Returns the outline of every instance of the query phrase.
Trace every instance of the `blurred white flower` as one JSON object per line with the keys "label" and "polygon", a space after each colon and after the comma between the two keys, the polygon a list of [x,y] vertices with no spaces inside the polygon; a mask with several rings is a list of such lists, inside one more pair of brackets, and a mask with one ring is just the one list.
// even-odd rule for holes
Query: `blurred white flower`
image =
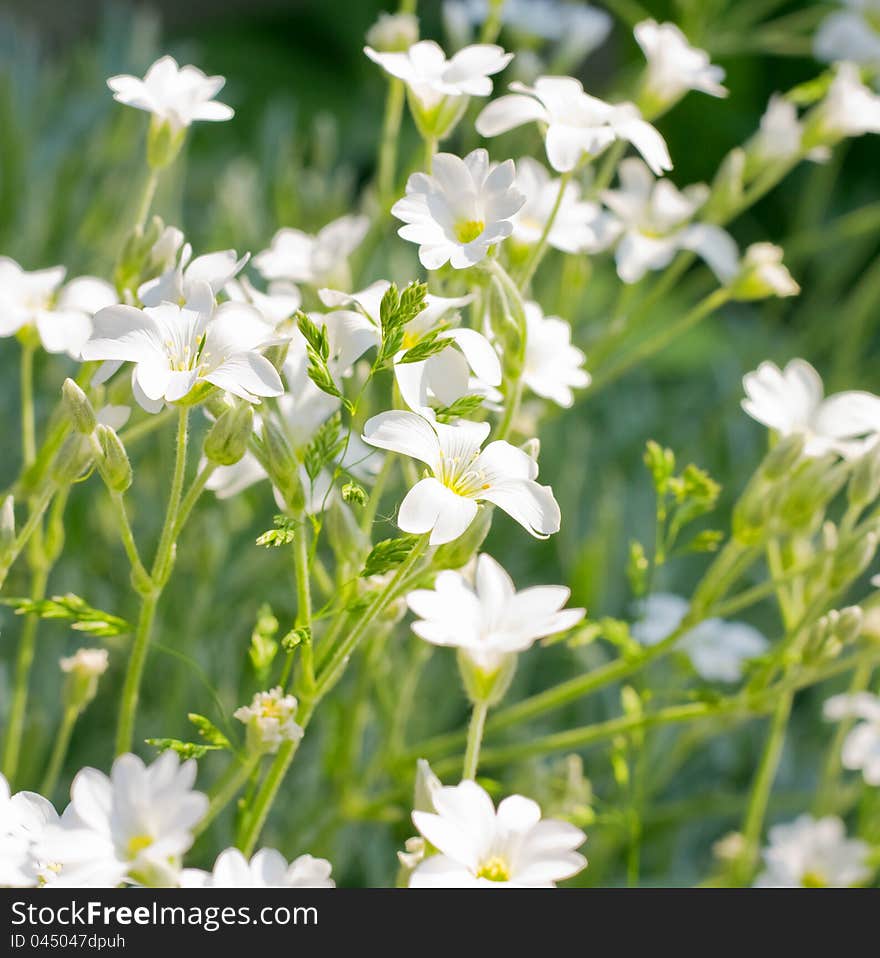
{"label": "blurred white flower", "polygon": [[71,786],[71,802],[58,825],[48,826],[35,847],[35,854],[43,860],[60,863],[61,870],[54,884],[60,887],[111,887],[127,880],[149,885],[175,885],[181,857],[193,843],[192,830],[208,809],[208,797],[193,789],[197,768],[194,759],[180,764],[177,754],[168,750],[147,767],[135,754],[125,754],[115,759],[109,777],[94,768],[85,768],[77,774]]}
{"label": "blurred white flower", "polygon": [[250,402],[259,402],[259,397],[279,396],[284,390],[275,367],[258,351],[270,343],[267,327],[256,310],[242,303],[226,302],[211,312],[200,312],[169,303],[140,309],[124,305],[106,307],[95,315],[93,336],[83,348],[83,359],[118,360],[135,363],[132,381],[135,398],[147,412],[158,412],[164,404],[183,400],[199,382],[209,383]]}
{"label": "blurred white flower", "polygon": [[692,90],[700,91],[716,97],[726,97],[729,91],[722,85],[725,75],[723,68],[712,64],[708,55],[704,50],[691,46],[683,32],[673,23],[658,24],[654,19],[639,22],[634,29],[635,38],[647,59],[647,71],[644,83],[645,99],[659,111],[664,110],[679,100],[683,95]]}
{"label": "blurred white flower", "polygon": [[304,733],[302,727],[296,723],[295,718],[298,705],[297,699],[292,695],[285,695],[280,686],[268,691],[255,693],[250,705],[240,707],[232,714],[247,727],[248,747],[253,750],[275,753],[284,741],[299,742]]}
{"label": "blurred white flower", "polygon": [[484,137],[496,136],[526,123],[536,122],[546,127],[545,145],[549,163],[558,172],[573,171],[582,160],[595,158],[616,140],[625,140],[633,144],[656,174],[672,168],[666,143],[657,130],[643,119],[637,107],[631,103],[612,105],[585,93],[579,80],[569,77],[544,77],[537,78],[533,88],[517,82],[509,86],[515,93],[503,96],[489,103],[478,116],[476,122],[477,131]]}
{"label": "blurred white flower", "polygon": [[537,395],[550,400],[565,408],[572,407],[574,400],[573,389],[587,387],[592,379],[583,367],[586,358],[583,352],[571,343],[571,325],[557,316],[544,316],[539,303],[530,301],[525,304],[527,335],[523,383]]}
{"label": "blurred white flower", "polygon": [[73,656],[61,658],[59,663],[62,671],[66,673],[76,673],[86,677],[99,677],[107,670],[109,663],[109,656],[106,649],[79,648]]}
{"label": "blurred white flower", "polygon": [[[769,646],[767,639],[756,629],[744,623],[713,618],[703,621],[681,636],[676,645],[677,649],[687,654],[697,674],[707,681],[738,682],[742,679],[744,663],[764,653]],[[641,602],[640,619],[632,627],[632,635],[644,645],[654,645],[665,639],[679,628],[689,609],[688,601],[670,593],[654,593]]]}
{"label": "blurred white flower", "polygon": [[277,850],[269,848],[261,849],[248,861],[238,848],[228,848],[217,857],[212,873],[196,869],[184,869],[180,876],[180,887],[189,888],[334,888],[336,883],[331,879],[331,865],[328,861],[307,855],[300,856],[289,863]]}
{"label": "blurred white flower", "polygon": [[42,796],[34,792],[22,791],[11,796],[7,779],[0,773],[0,887],[30,887],[46,883],[54,878],[54,872],[34,851],[35,844],[40,841],[47,827],[58,823],[59,817],[53,805]]}
{"label": "blurred white flower", "polygon": [[763,851],[764,870],[755,881],[755,887],[768,888],[821,887],[850,887],[861,884],[870,878],[872,870],[868,863],[870,847],[859,839],[847,839],[844,824],[838,817],[830,816],[817,819],[805,814],[789,823],[772,827],[768,832],[769,844]]}
{"label": "blurred white flower", "polygon": [[382,11],[374,24],[368,31],[366,35],[367,45],[381,52],[404,52],[419,40],[419,21],[415,14],[402,12],[392,13]]}
{"label": "blurred white flower", "polygon": [[367,217],[359,215],[346,215],[324,226],[315,236],[297,229],[282,228],[275,235],[269,248],[254,256],[253,264],[267,281],[284,280],[316,286],[331,285],[335,282],[347,286],[348,258],[366,236],[370,223]]}
{"label": "blurred white flower", "polygon": [[656,180],[644,162],[635,157],[621,161],[618,170],[620,189],[603,191],[602,200],[616,217],[616,230],[621,236],[614,253],[618,274],[625,283],[636,283],[650,270],[665,269],[680,250],[691,250],[701,256],[721,280],[728,280],[736,273],[739,259],[737,246],[728,233],[717,225],[690,222],[709,196],[709,188],[703,184],[695,184],[681,191],[667,178]]}
{"label": "blurred white flower", "polygon": [[75,360],[80,360],[82,347],[92,333],[92,318],[97,311],[119,301],[113,285],[95,277],[87,276],[76,278],[63,285],[66,269],[62,266],[27,272],[15,261],[7,257],[0,257],[0,337],[12,336],[29,327],[34,327],[44,349],[50,353],[65,353]]}
{"label": "blurred white flower", "polygon": [[196,120],[221,121],[231,119],[234,114],[232,108],[213,99],[226,82],[223,76],[207,76],[199,69],[190,65],[181,68],[172,56],[163,56],[152,64],[143,79],[128,75],[113,76],[106,81],[117,101],[152,114],[162,121],[169,123],[175,131],[189,126]]}
{"label": "blurred white flower", "polygon": [[755,153],[764,161],[784,160],[794,156],[800,151],[803,137],[803,127],[798,118],[797,106],[788,99],[778,94],[773,94],[760,121],[759,129],[754,142]]}
{"label": "blurred white flower", "polygon": [[207,312],[212,308],[216,296],[244,268],[251,254],[245,254],[239,258],[234,250],[225,250],[202,255],[192,259],[192,246],[188,243],[184,243],[176,262],[172,261],[168,268],[157,277],[142,284],[136,292],[143,306],[154,307],[166,302],[188,307],[197,311]]}
{"label": "blurred white flower", "polygon": [[391,213],[406,224],[397,231],[402,238],[419,245],[419,258],[425,269],[434,270],[449,262],[456,270],[473,266],[485,257],[490,247],[510,236],[513,230],[512,219],[526,200],[515,186],[515,168],[512,159],[490,169],[488,151],[478,148],[463,159],[447,152],[434,155],[432,174],[419,172],[411,175],[406,186],[406,195],[394,204]]}
{"label": "blurred white flower", "polygon": [[826,719],[836,721],[851,719],[859,720],[848,733],[844,741],[841,756],[841,764],[848,769],[861,771],[867,784],[880,787],[880,697],[867,692],[862,693],[837,695],[825,701],[824,714]]}
{"label": "blurred white flower", "polygon": [[761,242],[752,244],[747,248],[734,276],[725,276],[719,272],[719,277],[728,281],[734,299],[749,301],[771,297],[787,297],[797,295],[801,289],[784,264],[782,248],[772,243]]}
{"label": "blurred white flower", "polygon": [[413,412],[387,411],[371,418],[365,423],[363,439],[368,444],[414,458],[426,464],[433,475],[422,479],[408,492],[399,508],[398,525],[404,532],[431,533],[430,544],[439,545],[457,539],[476,517],[479,501],[491,502],[506,512],[535,537],[546,538],[560,528],[560,511],[551,489],[536,482],[538,467],[535,461],[523,451],[503,440],[496,440],[480,450],[490,430],[490,424],[460,421],[454,425],[431,422]]}
{"label": "blurred white flower", "polygon": [[555,883],[571,877],[586,867],[586,859],[576,851],[587,839],[583,832],[567,822],[550,819],[542,820],[538,803],[519,795],[508,796],[496,810],[487,792],[473,781],[463,781],[458,786],[440,788],[433,795],[435,813],[415,810],[412,815],[416,828],[437,851],[419,863],[410,878],[409,887],[418,888],[458,887],[475,888],[508,887],[555,887]]}
{"label": "blurred white flower", "polygon": [[472,584],[462,573],[449,570],[440,572],[436,577],[433,590],[421,589],[409,593],[406,598],[407,606],[420,618],[412,624],[413,631],[424,640],[435,645],[456,647],[462,650],[478,668],[488,673],[499,669],[506,658],[528,649],[540,638],[569,630],[585,616],[585,609],[563,609],[570,596],[570,590],[562,586],[537,586],[517,592],[510,576],[490,555],[483,554],[478,557]]}
{"label": "blurred white flower", "polygon": [[847,391],[825,397],[821,377],[809,363],[802,359],[793,359],[781,370],[773,362],[764,362],[742,379],[746,396],[741,405],[747,414],[783,437],[795,434],[804,436],[806,455],[814,457],[835,453],[849,459],[857,457],[864,451],[866,443],[861,437],[873,441],[880,428],[880,397],[861,391]]}
{"label": "blurred white flower", "polygon": [[[571,181],[566,184],[546,240],[549,246],[566,253],[597,252],[605,249],[614,238],[612,220],[599,204],[582,200],[580,184]],[[553,178],[541,163],[530,157],[524,157],[516,162],[516,187],[525,197],[525,203],[513,219],[513,240],[532,247],[539,242],[559,198],[560,180]]]}
{"label": "blurred white flower", "polygon": [[847,9],[831,13],[820,24],[814,39],[813,49],[816,59],[829,63],[845,61],[873,67],[880,65],[880,5],[874,0],[840,0]]}
{"label": "blurred white flower", "polygon": [[245,277],[228,281],[223,289],[231,300],[247,303],[256,308],[270,328],[274,329],[293,316],[302,304],[302,297],[297,287],[292,282],[280,280],[269,283],[265,292],[257,288]]}
{"label": "blurred white flower", "polygon": [[880,133],[880,97],[862,82],[858,68],[854,63],[844,62],[838,65],[836,74],[825,98],[817,107],[811,123],[811,140],[816,139],[815,145],[831,144],[845,137],[855,137],[870,133]]}
{"label": "blurred white flower", "polygon": [[492,92],[491,76],[502,71],[513,57],[513,53],[505,53],[501,47],[493,44],[476,44],[460,50],[449,61],[440,46],[431,39],[414,43],[406,52],[381,53],[368,46],[363,49],[366,55],[391,75],[403,81],[422,107],[429,110],[438,106],[446,97],[489,96]]}

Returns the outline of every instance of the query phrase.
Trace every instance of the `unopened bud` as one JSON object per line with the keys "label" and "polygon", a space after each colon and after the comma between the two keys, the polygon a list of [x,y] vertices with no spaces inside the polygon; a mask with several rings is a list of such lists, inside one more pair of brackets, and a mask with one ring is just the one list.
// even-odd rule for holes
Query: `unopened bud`
{"label": "unopened bud", "polygon": [[377,21],[368,31],[366,35],[366,41],[369,46],[380,52],[405,52],[419,40],[419,26],[418,19],[414,14],[406,13],[392,13],[381,12]]}
{"label": "unopened bud", "polygon": [[362,506],[366,505],[368,497],[366,490],[356,482],[349,481],[342,485],[342,494],[343,500],[347,503],[353,503]]}
{"label": "unopened bud", "polygon": [[76,430],[83,435],[91,435],[95,430],[97,423],[97,418],[91,403],[82,388],[71,378],[66,378],[62,387],[62,395],[64,403]]}
{"label": "unopened bud", "polygon": [[15,524],[14,499],[12,495],[7,495],[3,501],[2,506],[0,506],[0,555],[15,541]]}
{"label": "unopened bud", "polygon": [[77,433],[69,436],[61,448],[53,464],[51,472],[53,480],[61,485],[69,485],[79,480],[92,467],[94,457],[93,452],[87,440]]}
{"label": "unopened bud", "polygon": [[108,667],[108,654],[106,650],[81,648],[73,656],[60,659],[60,666],[66,677],[63,694],[64,706],[80,711],[93,700],[97,692],[98,680]]}
{"label": "unopened bud", "polygon": [[281,494],[288,507],[296,513],[303,509],[305,501],[298,463],[286,435],[272,420],[267,418],[263,420],[262,437],[267,459],[267,466],[271,481]]}
{"label": "unopened bud", "polygon": [[876,532],[869,532],[844,548],[835,556],[831,572],[829,585],[833,588],[837,589],[854,580],[865,570],[872,560],[876,551],[878,538]]}
{"label": "unopened bud", "polygon": [[779,440],[774,447],[765,457],[761,465],[762,474],[769,480],[774,481],[787,475],[801,457],[804,447],[804,436],[799,433],[794,433]]}
{"label": "unopened bud", "polygon": [[749,484],[734,507],[732,519],[732,531],[734,539],[742,545],[753,545],[762,541],[767,532],[767,515],[771,497],[771,487],[756,477]]}
{"label": "unopened bud", "polygon": [[880,443],[862,455],[855,464],[848,488],[848,497],[850,502],[854,507],[863,508],[875,500],[880,493]]}
{"label": "unopened bud", "polygon": [[132,469],[127,453],[121,440],[116,432],[110,427],[100,423],[97,428],[97,434],[103,457],[103,472],[105,480],[111,489],[120,493],[125,492],[130,486],[132,482]]}
{"label": "unopened bud", "polygon": [[207,458],[218,465],[228,466],[239,462],[246,453],[253,431],[254,414],[251,404],[242,402],[220,414],[209,430],[204,442],[204,451]]}

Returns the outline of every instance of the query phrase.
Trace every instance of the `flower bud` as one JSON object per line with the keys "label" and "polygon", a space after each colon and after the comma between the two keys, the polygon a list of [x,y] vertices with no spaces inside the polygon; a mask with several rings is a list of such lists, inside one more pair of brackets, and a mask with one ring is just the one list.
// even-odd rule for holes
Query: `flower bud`
{"label": "flower bud", "polygon": [[833,589],[837,589],[854,580],[865,570],[872,560],[876,551],[878,536],[874,531],[867,533],[842,549],[834,558],[829,583]]}
{"label": "flower bud", "polygon": [[840,489],[846,478],[846,472],[835,465],[831,457],[823,457],[804,461],[787,484],[783,484],[778,510],[779,516],[788,528],[799,529],[807,529],[820,521],[828,503]]}
{"label": "flower bud", "polygon": [[247,726],[247,746],[250,751],[275,753],[283,742],[299,742],[305,731],[294,721],[298,703],[293,695],[285,695],[279,686],[271,690],[255,694],[250,705],[238,708],[233,716]]}
{"label": "flower bud", "polygon": [[775,481],[786,476],[798,461],[802,455],[805,443],[803,434],[794,433],[779,440],[774,447],[765,457],[761,465],[761,471],[768,480]]}
{"label": "flower bud", "polygon": [[60,659],[60,666],[66,677],[63,694],[63,702],[66,707],[81,711],[93,700],[97,692],[98,680],[108,667],[108,652],[103,649],[80,648],[73,656]]}
{"label": "flower bud", "polygon": [[92,467],[94,458],[93,451],[87,441],[78,433],[68,437],[62,446],[52,466],[51,476],[54,481],[61,485],[69,485],[80,480]]}
{"label": "flower bud", "polygon": [[472,704],[496,705],[503,698],[511,683],[516,670],[517,656],[513,654],[499,656],[497,663],[489,667],[478,663],[464,650],[459,649],[457,656],[459,670],[467,696]]}
{"label": "flower bud", "polygon": [[222,413],[214,422],[208,432],[204,444],[204,453],[210,461],[219,465],[228,466],[239,462],[246,453],[253,431],[254,413],[250,403],[241,402]]}
{"label": "flower bud", "polygon": [[91,403],[83,390],[72,378],[66,378],[62,387],[62,395],[63,401],[76,430],[83,435],[91,435],[95,430],[97,423],[97,418]]}
{"label": "flower bud", "polygon": [[342,498],[347,503],[353,503],[362,506],[366,505],[368,498],[366,490],[359,484],[353,481],[349,481],[342,485]]}
{"label": "flower bud", "polygon": [[284,431],[270,419],[266,418],[263,420],[262,437],[268,462],[267,465],[270,478],[274,486],[278,489],[287,505],[296,513],[304,508],[305,500],[299,470],[299,465]]}
{"label": "flower bud", "polygon": [[116,492],[123,493],[129,488],[132,482],[132,469],[127,453],[121,440],[116,432],[110,427],[100,423],[97,427],[97,434],[103,457],[103,475],[109,487]]}
{"label": "flower bud", "polygon": [[767,533],[767,516],[771,498],[772,487],[755,477],[748,485],[734,507],[732,519],[732,530],[733,538],[742,545],[753,545],[759,543]]}
{"label": "flower bud", "polygon": [[848,488],[848,495],[849,501],[855,508],[864,508],[874,501],[880,493],[880,443],[861,456],[855,464]]}
{"label": "flower bud", "polygon": [[783,263],[783,250],[773,243],[754,243],[747,248],[738,274],[732,281],[729,288],[733,299],[743,301],[761,300],[770,297],[786,297],[798,294],[801,290]]}
{"label": "flower bud", "polygon": [[435,812],[434,797],[442,787],[441,781],[432,770],[426,759],[418,759],[417,764],[417,770],[415,782],[413,810],[418,811]]}
{"label": "flower bud", "polygon": [[8,494],[3,501],[2,506],[0,506],[0,556],[11,546],[15,539],[15,526],[14,497]]}
{"label": "flower bud", "polygon": [[418,19],[413,13],[392,13],[381,12],[377,21],[368,31],[366,35],[366,41],[369,46],[380,52],[405,52],[419,40],[419,24]]}

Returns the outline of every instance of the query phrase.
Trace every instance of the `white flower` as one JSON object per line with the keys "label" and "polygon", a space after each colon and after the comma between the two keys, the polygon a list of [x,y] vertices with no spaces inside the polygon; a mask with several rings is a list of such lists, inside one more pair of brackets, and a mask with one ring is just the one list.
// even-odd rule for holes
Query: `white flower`
{"label": "white flower", "polygon": [[572,77],[538,77],[533,88],[515,82],[509,87],[517,92],[499,98],[488,104],[476,119],[476,127],[481,136],[492,137],[529,122],[537,122],[546,126],[545,145],[550,164],[558,172],[572,171],[582,160],[595,158],[617,139],[624,140],[633,144],[656,174],[672,168],[666,143],[657,130],[643,119],[637,107],[630,103],[611,105],[585,93],[580,82]]}
{"label": "white flower", "polygon": [[48,353],[65,353],[75,360],[80,360],[82,347],[92,333],[92,318],[95,312],[118,301],[113,285],[95,277],[85,276],[74,279],[62,286],[66,271],[62,266],[27,272],[15,261],[6,257],[0,257],[0,337],[11,336],[28,327],[34,327],[44,348]]}
{"label": "white flower", "polygon": [[646,165],[636,157],[621,162],[618,168],[621,189],[603,191],[602,199],[616,217],[618,232],[622,234],[615,253],[618,276],[626,283],[638,282],[647,271],[666,268],[679,250],[689,249],[701,255],[720,278],[729,279],[736,273],[739,256],[735,242],[724,230],[716,225],[690,222],[709,195],[709,188],[703,184],[695,184],[681,191],[668,179],[656,180]]}
{"label": "white flower", "polygon": [[738,273],[731,277],[719,274],[721,279],[728,282],[734,299],[745,300],[756,300],[773,296],[784,297],[796,295],[800,292],[800,288],[783,263],[783,248],[770,243],[761,242],[752,244],[748,247],[738,267]]}
{"label": "white flower", "polygon": [[128,361],[134,363],[133,390],[138,403],[149,412],[156,412],[167,402],[172,403],[184,399],[198,383],[209,383],[251,402],[258,402],[260,397],[281,395],[283,388],[278,372],[258,350],[269,344],[267,328],[257,311],[241,303],[227,302],[212,312],[200,312],[169,303],[141,309],[123,305],[108,307],[96,313],[92,338],[83,348],[83,359]]}
{"label": "white flower", "polygon": [[[681,636],[676,647],[687,654],[697,674],[707,681],[738,682],[742,679],[744,663],[764,653],[770,644],[759,631],[744,623],[730,622],[714,618],[703,621]],[[655,645],[669,636],[679,627],[689,609],[689,603],[681,597],[666,593],[656,593],[647,597],[641,605],[641,618],[632,628],[632,635],[645,645]]]}
{"label": "white flower", "polygon": [[238,848],[228,848],[218,856],[211,873],[196,869],[183,869],[180,878],[180,887],[219,888],[335,888],[335,882],[330,878],[331,865],[328,861],[307,855],[300,856],[290,863],[275,849],[267,848],[261,849],[248,861]]}
{"label": "white flower", "polygon": [[774,94],[770,99],[766,109],[760,120],[759,130],[755,138],[755,151],[764,160],[784,160],[794,156],[800,151],[803,137],[803,127],[798,118],[798,112],[794,103],[779,94]]}
{"label": "white flower", "polygon": [[76,673],[85,677],[98,677],[104,674],[109,665],[109,655],[105,649],[79,648],[73,656],[60,659],[60,669],[66,673]]}
{"label": "white flower", "polygon": [[[605,249],[612,238],[610,234],[611,219],[597,203],[581,200],[581,187],[577,182],[571,181],[566,184],[546,240],[549,246],[566,253],[597,252]],[[516,186],[527,199],[514,219],[513,239],[529,247],[538,243],[553,212],[559,195],[560,181],[553,178],[542,164],[530,157],[524,157],[516,162]]]}
{"label": "white flower", "polygon": [[876,67],[880,62],[880,21],[877,16],[880,11],[875,0],[843,0],[844,5],[850,9],[833,12],[821,22],[814,39],[813,49],[816,59],[825,62],[848,61],[862,65]]}
{"label": "white flower", "polygon": [[441,47],[435,41],[425,40],[414,44],[405,52],[381,53],[368,46],[363,49],[366,55],[391,75],[403,81],[422,107],[429,110],[438,106],[446,97],[489,96],[492,91],[491,76],[502,71],[514,56],[495,44],[479,44],[465,47],[448,60]]}
{"label": "white flower", "polygon": [[841,756],[841,763],[846,769],[861,770],[866,784],[880,787],[880,696],[865,692],[848,695],[844,694],[835,696],[825,701],[824,712],[826,719],[837,721],[845,719],[857,719],[861,720],[848,732],[844,741]]}
{"label": "white flower", "polygon": [[517,592],[509,575],[491,556],[482,553],[477,560],[473,584],[461,573],[449,570],[440,572],[436,577],[433,590],[421,589],[409,593],[406,598],[407,606],[420,618],[412,624],[413,631],[424,640],[435,645],[456,647],[464,651],[477,667],[487,673],[497,670],[506,658],[528,649],[540,638],[569,630],[584,617],[585,609],[562,609],[570,596],[570,590],[562,586],[538,586]]}
{"label": "white flower", "polygon": [[419,25],[418,18],[413,13],[388,13],[383,11],[379,13],[378,21],[368,30],[366,37],[368,46],[383,52],[395,51],[400,52],[405,51],[419,40]]}
{"label": "white flower", "polygon": [[252,263],[267,281],[284,280],[318,286],[331,284],[336,280],[342,280],[341,285],[346,285],[348,269],[347,261],[349,256],[360,244],[366,235],[370,225],[368,217],[357,215],[346,215],[326,225],[314,236],[297,229],[283,228],[276,233],[269,248],[256,255]]}
{"label": "white flower", "polygon": [[821,146],[825,142],[835,142],[846,137],[855,137],[870,133],[880,133],[880,97],[861,82],[858,66],[852,63],[845,62],[838,65],[836,74],[825,98],[818,106],[811,124],[813,136]]}
{"label": "white flower", "polygon": [[265,292],[257,289],[246,277],[228,281],[224,289],[230,300],[247,303],[256,308],[268,326],[273,329],[292,317],[302,304],[302,297],[297,287],[291,282],[281,280],[269,283]]}
{"label": "white flower", "polygon": [[729,91],[722,85],[725,75],[723,68],[712,64],[706,52],[690,45],[684,33],[673,23],[658,24],[654,19],[641,22],[634,27],[634,35],[647,60],[647,74],[645,80],[645,90],[648,100],[661,111],[674,103],[690,90],[697,90],[716,97],[726,97]]}
{"label": "white flower", "polygon": [[817,887],[850,887],[861,884],[870,878],[873,869],[868,865],[869,845],[857,839],[847,839],[843,822],[835,816],[828,816],[817,820],[809,815],[802,815],[790,823],[775,826],[769,830],[769,844],[763,851],[765,869],[755,881],[755,887],[770,888]]}
{"label": "white flower", "polygon": [[39,857],[62,865],[55,885],[70,887],[111,887],[128,880],[150,885],[175,885],[180,858],[193,842],[192,830],[208,808],[208,797],[193,789],[197,768],[194,759],[180,764],[176,754],[169,749],[147,767],[135,754],[124,754],[114,761],[110,777],[93,768],[85,768],[76,775],[71,787],[71,801],[58,826],[48,826],[34,850]]}
{"label": "white flower", "polygon": [[0,887],[30,887],[49,881],[54,877],[54,872],[34,853],[34,848],[48,826],[57,824],[59,817],[53,805],[39,794],[25,791],[11,795],[7,779],[0,773]]}
{"label": "white flower", "polygon": [[152,64],[143,79],[128,75],[113,76],[107,81],[116,101],[153,114],[161,121],[168,122],[175,131],[189,126],[196,120],[224,121],[233,118],[234,111],[228,106],[213,99],[225,84],[225,78],[221,76],[207,76],[196,67],[188,65],[181,68],[172,56],[163,56]]}
{"label": "white flower", "polygon": [[413,811],[412,817],[416,828],[439,852],[424,859],[415,869],[410,879],[409,888],[459,887],[474,888],[507,887],[555,887],[555,883],[571,877],[586,867],[586,859],[575,851],[587,839],[583,832],[567,822],[552,819],[542,820],[538,804],[518,794],[502,800],[496,811],[487,792],[473,781],[464,781],[457,786],[440,788],[432,797],[436,812]]}
{"label": "white flower", "polygon": [[408,177],[406,195],[394,204],[391,213],[406,224],[397,231],[402,238],[419,245],[419,258],[425,269],[436,270],[448,262],[457,269],[470,267],[482,260],[490,248],[512,234],[513,228],[512,218],[524,204],[525,198],[515,186],[515,168],[512,159],[490,169],[488,151],[478,148],[463,159],[447,152],[434,155],[432,174],[417,172]]}
{"label": "white flower", "polygon": [[284,741],[298,742],[304,734],[302,727],[296,723],[295,718],[298,705],[297,699],[292,695],[285,695],[280,686],[271,690],[255,694],[250,705],[240,707],[233,713],[235,718],[247,726],[249,748],[274,753]]}
{"label": "white flower", "polygon": [[874,437],[880,429],[880,398],[863,391],[847,391],[825,397],[821,378],[814,368],[803,359],[793,359],[781,370],[773,362],[762,362],[756,371],[744,375],[743,384],[746,396],[741,405],[747,414],[783,437],[795,434],[805,437],[805,455],[816,457],[834,452],[846,458],[855,458],[865,449],[865,441],[855,441],[864,436]]}
{"label": "white flower", "polygon": [[431,533],[430,544],[437,545],[452,541],[464,532],[476,516],[479,501],[491,502],[506,512],[536,538],[546,538],[560,528],[560,511],[551,489],[535,482],[539,466],[530,456],[506,441],[497,440],[480,450],[490,431],[490,424],[461,421],[454,425],[431,422],[410,411],[388,411],[373,417],[365,423],[363,439],[368,444],[415,458],[428,466],[432,475],[422,479],[408,492],[399,508],[398,525],[403,531],[411,533]]}
{"label": "white flower", "polygon": [[544,316],[539,303],[527,301],[525,308],[527,331],[526,350],[523,378],[524,384],[537,395],[550,400],[565,408],[572,407],[574,400],[573,389],[587,387],[592,377],[582,368],[586,358],[583,352],[571,344],[571,325],[557,316]]}
{"label": "white flower", "polygon": [[154,307],[166,302],[184,305],[197,311],[209,311],[213,305],[216,295],[227,286],[244,267],[249,259],[249,254],[238,257],[235,250],[225,250],[202,255],[192,259],[192,246],[187,242],[182,248],[176,263],[172,260],[172,264],[157,277],[146,282],[138,288],[137,293],[143,306]]}

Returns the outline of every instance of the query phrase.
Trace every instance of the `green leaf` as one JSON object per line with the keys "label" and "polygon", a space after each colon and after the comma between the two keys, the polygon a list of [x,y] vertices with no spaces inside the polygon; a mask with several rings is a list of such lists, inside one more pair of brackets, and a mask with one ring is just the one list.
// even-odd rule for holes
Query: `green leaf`
{"label": "green leaf", "polygon": [[461,397],[448,406],[441,407],[435,410],[437,421],[446,422],[460,418],[470,419],[483,405],[484,397],[478,394],[469,394]]}
{"label": "green leaf", "polygon": [[291,544],[295,541],[296,531],[296,522],[293,518],[283,515],[275,515],[274,520],[275,528],[262,533],[256,540],[256,544],[266,547],[279,547]]}
{"label": "green leaf", "polygon": [[438,334],[434,333],[427,337],[406,351],[398,361],[400,363],[409,363],[423,361],[433,356],[438,354],[452,344],[453,340],[447,337],[440,338]]}
{"label": "green leaf", "polygon": [[171,749],[184,759],[200,759],[210,751],[221,750],[220,746],[186,742],[173,738],[148,738],[144,741],[149,745],[155,747],[161,752]]}
{"label": "green leaf", "polygon": [[304,458],[304,466],[310,479],[313,483],[323,468],[336,459],[346,444],[346,437],[341,434],[341,415],[337,412],[321,425],[313,437],[306,451]]}
{"label": "green leaf", "polygon": [[419,537],[414,535],[405,535],[397,538],[384,540],[377,543],[368,556],[361,576],[366,577],[381,574],[399,566],[407,557],[412,550]]}
{"label": "green leaf", "polygon": [[188,713],[188,719],[196,728],[203,739],[214,749],[231,749],[231,744],[228,739],[209,719],[197,713]]}
{"label": "green leaf", "polygon": [[36,615],[44,619],[60,619],[70,621],[72,629],[97,637],[109,637],[130,634],[133,630],[132,625],[125,620],[104,611],[93,608],[80,597],[72,593],[37,601],[27,598],[13,598],[1,600],[3,604],[13,607],[18,615]]}

